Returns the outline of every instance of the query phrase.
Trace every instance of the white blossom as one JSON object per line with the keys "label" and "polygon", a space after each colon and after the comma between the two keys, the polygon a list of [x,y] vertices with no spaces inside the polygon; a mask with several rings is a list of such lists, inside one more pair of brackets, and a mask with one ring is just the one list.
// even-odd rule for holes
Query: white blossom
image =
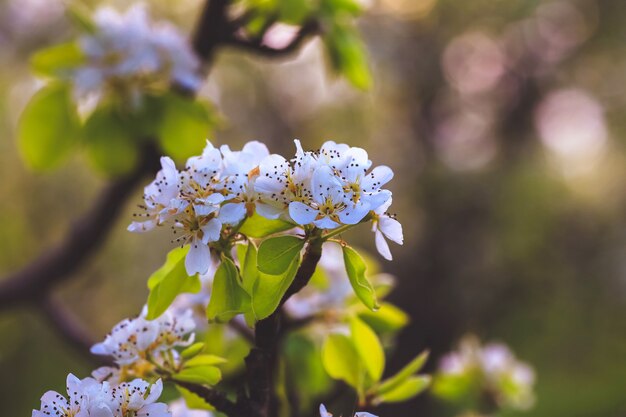
{"label": "white blossom", "polygon": [[440,362],[440,373],[444,376],[459,377],[463,378],[467,375],[474,375],[478,372],[486,390],[494,394],[501,405],[519,409],[528,409],[534,402],[533,388],[535,377],[533,369],[527,364],[518,360],[506,345],[499,343],[490,343],[482,347],[476,338],[468,336],[462,339],[458,350],[445,355]]}
{"label": "white blossom", "polygon": [[170,403],[169,406],[172,416],[173,417],[213,417],[216,415],[209,411],[204,410],[190,409],[183,398],[177,400]]}
{"label": "white blossom", "polygon": [[151,385],[147,382],[140,379],[136,379],[128,383],[124,382],[114,386],[107,382],[99,382],[92,378],[79,379],[70,373],[67,378],[66,390],[68,396],[66,397],[54,391],[48,391],[42,396],[40,410],[33,410],[31,417],[126,417],[130,415],[141,417],[171,417],[166,404],[156,402],[162,393],[162,384],[161,379]]}
{"label": "white blossom", "polygon": [[[147,309],[144,310],[140,316],[132,319],[125,319],[116,325],[106,337],[104,341],[93,346],[90,351],[95,354],[111,356],[119,366],[127,366],[150,359],[158,360],[161,352],[169,351],[177,346],[188,346],[193,342],[194,336],[192,332],[196,326],[192,316],[192,311],[188,310],[181,314],[174,315],[171,311],[167,311],[155,320],[146,320]],[[99,369],[98,375],[103,375],[108,369]]]}
{"label": "white blossom", "polygon": [[76,96],[79,100],[94,96],[99,99],[111,92],[121,95],[135,105],[140,105],[143,93],[157,85],[167,85],[174,83],[192,91],[198,91],[202,81],[199,72],[200,62],[191,50],[186,40],[173,25],[163,22],[151,22],[143,4],[132,5],[125,13],[120,13],[109,7],[103,7],[97,10],[94,16],[95,31],[82,36],[79,41],[80,47],[85,57],[85,63],[71,74],[74,83]]}
{"label": "white blossom", "polygon": [[376,209],[372,217],[372,230],[375,234],[375,244],[378,251],[385,259],[392,260],[392,256],[386,238],[400,245],[403,245],[403,232],[401,224],[391,215],[386,212],[392,202],[392,198],[389,198],[386,202]]}

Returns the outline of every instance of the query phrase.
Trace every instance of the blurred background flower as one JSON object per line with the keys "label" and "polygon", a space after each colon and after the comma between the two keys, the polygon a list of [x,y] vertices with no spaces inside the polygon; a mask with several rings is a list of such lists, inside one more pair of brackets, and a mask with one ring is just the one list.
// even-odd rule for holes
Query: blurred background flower
{"label": "blurred background flower", "polygon": [[[387,372],[394,373],[420,350],[431,349],[430,371],[434,371],[439,359],[456,346],[463,335],[471,331],[484,340],[502,340],[523,360],[533,364],[536,373],[534,417],[618,416],[625,413],[626,325],[621,318],[626,305],[626,117],[626,14],[621,0],[521,0],[460,2],[456,0],[371,0],[360,23],[374,71],[374,88],[360,93],[327,71],[320,40],[311,41],[294,57],[275,63],[228,50],[222,51],[200,95],[213,101],[227,120],[212,139],[235,148],[252,139],[264,140],[273,152],[289,154],[295,136],[310,150],[329,139],[367,148],[375,163],[392,166],[397,175],[393,183],[395,210],[404,227],[404,247],[394,247],[394,262],[382,266],[397,277],[397,288],[387,297],[412,316],[392,353]],[[16,119],[37,85],[28,70],[28,56],[36,49],[68,39],[72,34],[60,1],[4,0],[0,5],[0,179],[0,276],[19,268],[59,239],[68,225],[87,208],[104,180],[91,172],[80,154],[51,175],[37,176],[24,169],[14,140]],[[62,303],[76,313],[99,341],[115,322],[137,313],[146,299],[145,277],[159,266],[169,248],[169,230],[157,231],[147,252],[145,239],[124,230],[136,209],[128,206],[102,251],[55,294]],[[52,332],[45,316],[35,309],[4,310],[0,316],[0,374],[0,397],[7,415],[25,415],[36,405],[42,392],[54,386],[60,391],[67,372],[86,375],[92,366]],[[188,33],[203,3],[199,0],[177,1],[152,0],[152,15],[172,20]],[[429,395],[412,401],[379,408],[376,415],[433,416],[454,415]],[[369,230],[362,230],[351,237],[375,253]],[[278,46],[290,33],[288,26],[265,40]],[[85,5],[110,4],[124,10],[128,2],[89,0]],[[142,200],[139,188],[132,202]],[[519,415],[512,409],[502,415]]]}

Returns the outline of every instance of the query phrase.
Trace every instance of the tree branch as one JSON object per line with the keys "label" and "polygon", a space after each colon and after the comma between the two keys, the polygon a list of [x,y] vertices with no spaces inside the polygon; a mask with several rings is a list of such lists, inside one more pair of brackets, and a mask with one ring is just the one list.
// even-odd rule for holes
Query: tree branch
{"label": "tree branch", "polygon": [[80,354],[90,361],[95,361],[102,365],[106,365],[110,366],[114,364],[112,357],[90,354],[90,348],[95,342],[87,330],[64,305],[52,296],[48,296],[40,300],[37,305],[43,317],[56,331],[67,342]]}
{"label": "tree branch", "polygon": [[29,264],[22,269],[0,280],[0,310],[10,308],[22,303],[40,299],[56,285],[64,281],[83,265],[86,261],[102,244],[110,231],[126,201],[143,178],[148,174],[155,173],[158,169],[158,153],[154,145],[150,145],[143,149],[141,160],[137,167],[129,174],[109,184],[98,197],[90,209],[76,222],[69,229],[64,239],[56,247],[50,248]]}
{"label": "tree branch", "polygon": [[272,57],[280,57],[287,56],[299,50],[306,40],[319,32],[320,28],[318,21],[309,21],[303,25],[294,38],[288,45],[282,48],[273,48],[263,44],[261,40],[256,41],[254,40],[243,39],[239,37],[233,36],[225,40],[225,44],[233,47],[242,49],[265,56]]}
{"label": "tree branch", "polygon": [[243,406],[228,399],[225,393],[197,384],[180,381],[173,379],[172,380],[175,384],[197,395],[213,406],[219,411],[231,417],[240,417],[246,414]]}
{"label": "tree branch", "polygon": [[301,265],[296,274],[294,280],[282,298],[276,310],[268,317],[258,322],[255,327],[255,345],[245,360],[246,364],[250,403],[255,416],[266,417],[275,415],[274,409],[276,405],[272,393],[274,377],[273,372],[276,366],[276,355],[278,346],[282,312],[282,306],[290,297],[298,292],[307,285],[311,278],[321,257],[322,249],[322,239],[313,239],[308,245]]}

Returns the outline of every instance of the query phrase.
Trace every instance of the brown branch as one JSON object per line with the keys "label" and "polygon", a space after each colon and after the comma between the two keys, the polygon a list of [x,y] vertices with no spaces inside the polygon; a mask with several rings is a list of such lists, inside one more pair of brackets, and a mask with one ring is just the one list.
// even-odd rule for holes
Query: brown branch
{"label": "brown branch", "polygon": [[219,411],[231,417],[241,417],[247,414],[242,404],[234,402],[227,398],[226,394],[220,391],[197,384],[180,381],[173,379],[171,381],[177,385],[197,395],[213,406]]}
{"label": "brown branch", "polygon": [[246,364],[250,404],[255,416],[266,417],[275,415],[276,402],[272,392],[274,377],[273,373],[276,367],[276,356],[278,348],[280,330],[281,326],[282,306],[290,297],[298,292],[307,285],[311,278],[321,257],[322,247],[322,240],[314,238],[308,245],[301,265],[296,274],[294,280],[282,298],[276,310],[268,317],[258,322],[255,327],[255,345],[245,360]]}
{"label": "brown branch", "polygon": [[56,332],[80,354],[84,356],[87,360],[96,362],[100,365],[105,365],[112,366],[114,363],[111,357],[99,355],[92,355],[89,350],[95,342],[92,338],[89,332],[63,304],[58,300],[49,295],[36,303],[42,316]]}
{"label": "brown branch", "polygon": [[225,44],[233,47],[242,49],[265,56],[272,57],[281,57],[290,55],[299,50],[306,40],[319,32],[320,28],[318,21],[309,21],[303,25],[294,38],[288,45],[282,48],[273,48],[263,44],[261,40],[255,40],[243,39],[237,36],[233,36],[225,40]]}
{"label": "brown branch", "polygon": [[64,239],[55,247],[49,249],[22,269],[0,280],[0,309],[5,309],[24,303],[43,298],[53,287],[66,280],[85,263],[88,258],[100,248],[120,213],[124,204],[136,187],[146,175],[155,173],[158,169],[158,154],[154,146],[148,146],[143,149],[141,161],[136,168],[129,174],[110,183],[101,193],[88,211],[76,222],[69,229]]}

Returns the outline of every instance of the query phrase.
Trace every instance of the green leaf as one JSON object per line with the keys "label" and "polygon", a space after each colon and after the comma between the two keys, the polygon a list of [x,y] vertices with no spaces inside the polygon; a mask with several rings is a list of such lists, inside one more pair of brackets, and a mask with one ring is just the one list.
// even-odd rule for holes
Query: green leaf
{"label": "green leaf", "polygon": [[362,301],[365,306],[374,311],[379,309],[375,291],[371,284],[365,276],[366,265],[360,255],[352,248],[346,245],[342,247],[345,266],[351,284],[358,298]]}
{"label": "green leaf", "polygon": [[279,19],[284,22],[295,25],[301,24],[310,14],[312,11],[312,6],[309,0],[279,0],[278,7]]}
{"label": "green leaf", "polygon": [[255,283],[252,295],[252,310],[257,320],[264,319],[273,313],[278,306],[282,298],[293,281],[300,265],[300,258],[299,252],[283,275],[272,275],[261,273]]}
{"label": "green leaf", "polygon": [[372,83],[372,78],[368,63],[366,51],[357,31],[353,28],[335,24],[324,37],[324,42],[334,69],[342,75],[346,77],[351,84],[355,87],[362,90],[366,90],[370,88]]}
{"label": "green leaf", "polygon": [[271,220],[264,217],[255,212],[252,216],[246,219],[239,231],[241,233],[248,237],[255,238],[263,238],[270,235],[291,229],[295,227],[293,224],[279,219]]}
{"label": "green leaf", "polygon": [[208,403],[198,395],[179,386],[176,386],[177,389],[181,394],[188,408],[194,410],[202,410],[213,411],[216,409]]}
{"label": "green leaf", "polygon": [[259,271],[271,275],[280,275],[286,272],[295,258],[299,257],[301,251],[305,243],[304,239],[294,236],[280,236],[278,237],[270,238],[262,242],[259,248],[257,261]]}
{"label": "green leaf", "polygon": [[321,7],[322,13],[328,14],[332,18],[337,18],[337,15],[344,13],[347,13],[354,16],[358,16],[363,10],[363,8],[360,3],[356,0],[321,0]]}
{"label": "green leaf", "polygon": [[344,381],[356,389],[359,393],[363,391],[364,377],[365,370],[363,368],[359,354],[353,344],[351,339],[342,334],[330,334],[327,338],[322,348],[322,362],[327,373],[334,379],[339,379]]}
{"label": "green leaf", "polygon": [[174,93],[170,93],[161,97],[162,113],[156,131],[164,152],[175,159],[182,160],[201,152],[206,143],[206,138],[210,136],[210,131],[214,123],[210,116],[207,104],[186,98]]}
{"label": "green leaf", "polygon": [[80,66],[84,61],[84,56],[79,46],[76,42],[69,42],[56,45],[43,49],[37,51],[31,56],[30,60],[31,66],[34,72],[39,75],[56,77],[61,75],[70,69]]}
{"label": "green leaf", "polygon": [[400,330],[408,324],[410,319],[406,313],[397,307],[389,303],[384,302],[380,304],[380,309],[374,312],[369,310],[365,310],[359,313],[359,317],[373,329],[376,333],[394,332]]}
{"label": "green leaf", "polygon": [[128,120],[123,118],[120,112],[114,106],[102,106],[94,111],[86,122],[83,131],[83,135],[89,157],[95,168],[104,173],[113,176],[125,174],[135,167],[139,156],[138,142],[132,125]]}
{"label": "green leaf", "polygon": [[202,354],[194,357],[186,361],[184,365],[185,368],[201,366],[210,366],[222,364],[228,361],[224,358],[218,356],[210,354]]}
{"label": "green leaf", "polygon": [[58,166],[68,155],[76,143],[79,136],[79,121],[68,85],[64,84],[51,84],[38,91],[32,98],[25,108],[20,118],[17,132],[19,147],[23,158],[30,167],[36,170],[48,170]]}
{"label": "green leaf", "polygon": [[431,377],[426,375],[422,375],[418,376],[414,376],[404,380],[402,383],[396,386],[391,390],[384,393],[376,397],[376,402],[399,402],[408,400],[416,396],[428,388],[431,382]]}
{"label": "green leaf", "polygon": [[237,315],[244,313],[250,308],[250,297],[241,286],[237,269],[234,263],[229,258],[224,258],[216,271],[210,301],[207,310],[207,316],[209,321],[222,322],[227,322]]}
{"label": "green leaf", "polygon": [[382,376],[385,366],[385,356],[383,348],[377,335],[367,325],[355,317],[350,320],[350,328],[352,341],[362,361],[369,376],[374,383],[378,382]]}
{"label": "green leaf", "polygon": [[189,359],[197,355],[204,349],[205,343],[203,342],[199,342],[193,344],[185,349],[181,352],[181,357],[184,359]]}
{"label": "green leaf", "polygon": [[382,382],[375,390],[376,393],[380,395],[394,390],[422,368],[428,358],[429,353],[428,351],[424,351],[398,372],[398,373]]}
{"label": "green leaf", "polygon": [[221,379],[222,375],[220,369],[214,366],[199,366],[195,367],[185,368],[173,376],[173,380],[213,386],[217,384]]}
{"label": "green leaf", "polygon": [[201,283],[197,275],[190,277],[187,274],[184,262],[185,257],[189,249],[189,246],[182,248],[175,248],[167,255],[167,259],[163,266],[153,273],[148,280],[148,287],[150,291],[147,304],[148,306],[148,312],[146,318],[150,320],[157,318],[166,311],[178,294],[185,293],[198,293],[201,289]]}
{"label": "green leaf", "polygon": [[[249,295],[253,293],[254,286],[259,277],[259,272],[257,266],[257,249],[253,242],[249,242],[248,245],[240,245],[237,247],[239,259],[241,267],[242,286]],[[240,254],[239,252],[241,248],[246,249]]]}

